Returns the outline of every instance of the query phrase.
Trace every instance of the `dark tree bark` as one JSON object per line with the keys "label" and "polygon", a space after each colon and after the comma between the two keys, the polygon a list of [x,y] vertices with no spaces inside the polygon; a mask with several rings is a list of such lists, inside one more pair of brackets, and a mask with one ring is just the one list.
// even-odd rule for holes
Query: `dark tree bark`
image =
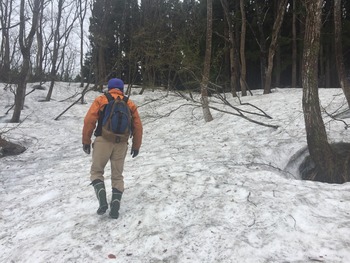
{"label": "dark tree bark", "polygon": [[347,79],[346,72],[344,65],[343,57],[342,38],[342,24],[341,19],[342,21],[341,6],[341,0],[334,0],[334,21],[335,43],[335,52],[337,69],[339,81],[341,87],[345,95],[348,105],[349,109],[350,107],[350,87]]}
{"label": "dark tree bark", "polygon": [[306,0],[305,4],[307,11],[307,15],[304,40],[303,65],[302,74],[303,96],[302,102],[306,129],[308,147],[311,159],[314,163],[315,167],[305,179],[309,179],[323,182],[336,183],[342,183],[348,180],[349,159],[349,155],[342,156],[335,151],[328,142],[327,135],[323,121],[320,108],[318,90],[318,61],[320,46],[321,17],[323,0]]}
{"label": "dark tree bark", "polygon": [[273,60],[275,55],[277,42],[280,30],[283,20],[286,7],[288,0],[282,0],[278,2],[277,16],[274,23],[272,32],[271,37],[271,42],[269,47],[268,60],[268,64],[265,77],[264,94],[272,93],[271,92],[271,84],[272,76],[273,64]]}
{"label": "dark tree bark", "polygon": [[209,107],[208,94],[207,87],[208,89],[210,70],[211,61],[212,43],[212,16],[213,12],[212,5],[212,0],[207,0],[207,25],[206,44],[206,48],[204,65],[203,76],[201,84],[201,99],[203,111],[204,119],[207,123],[213,120]]}
{"label": "dark tree bark", "polygon": [[267,39],[264,32],[264,22],[265,18],[264,7],[264,2],[262,1],[256,1],[254,2],[257,21],[257,25],[259,33],[259,42],[258,42],[260,50],[260,70],[261,84],[261,88],[265,87],[264,86],[267,66],[266,56],[267,52],[267,46],[266,39]]}
{"label": "dark tree bark", "polygon": [[10,39],[9,30],[11,25],[12,15],[12,7],[13,1],[11,0],[5,0],[0,2],[0,13],[1,33],[2,39],[0,44],[1,46],[0,53],[1,51],[0,72],[0,80],[5,82],[9,81],[10,65]]}
{"label": "dark tree bark", "polygon": [[297,84],[297,41],[296,22],[296,1],[293,1],[292,8],[293,8],[292,27],[292,84],[292,88],[295,88]]}
{"label": "dark tree bark", "polygon": [[[49,90],[46,97],[46,101],[50,101],[57,76],[58,69],[62,64],[62,75],[65,70],[65,57],[64,53],[67,46],[67,42],[76,20],[78,18],[77,9],[73,8],[73,1],[68,2],[65,0],[58,0],[57,7],[57,17],[53,19],[55,19],[56,27],[54,32],[53,41],[53,46],[51,62],[50,79],[50,85]],[[64,9],[69,10],[67,18],[63,18],[62,16]],[[73,17],[69,15],[74,13]],[[64,28],[61,33],[61,27]],[[69,18],[72,18],[72,20],[68,19]],[[61,56],[59,57],[60,52]]]}
{"label": "dark tree bark", "polygon": [[126,21],[128,10],[128,3],[126,0],[123,7],[122,17],[120,27],[120,31],[118,39],[119,46],[117,52],[117,64],[116,62],[117,67],[116,69],[117,75],[123,78],[123,54],[124,49],[123,47],[124,43],[125,39],[124,41],[126,26]]}
{"label": "dark tree bark", "polygon": [[107,0],[96,0],[93,4],[92,16],[90,19],[90,28],[91,38],[93,42],[93,61],[94,71],[95,85],[99,91],[103,91],[103,85],[106,81],[107,71],[107,63],[109,67],[112,63],[112,59],[108,57],[109,53],[116,47],[109,46],[111,41],[115,41],[115,37],[113,29],[113,21],[115,17],[113,13],[113,4],[117,1]]}
{"label": "dark tree bark", "polygon": [[78,3],[78,14],[80,30],[80,76],[81,78],[80,83],[80,87],[83,87],[84,85],[83,71],[84,49],[84,23],[87,10],[88,3],[87,0],[79,0]]}
{"label": "dark tree bark", "polygon": [[46,97],[46,101],[50,101],[51,99],[52,94],[55,80],[56,76],[56,70],[57,72],[56,66],[58,57],[58,53],[60,45],[60,30],[62,15],[63,6],[64,0],[58,0],[57,12],[56,25],[53,42],[54,42],[52,58],[51,64],[52,63],[51,67],[50,78],[50,85],[48,93]]}
{"label": "dark tree bark", "polygon": [[240,59],[241,65],[240,84],[241,88],[242,96],[246,96],[247,94],[246,72],[246,61],[245,52],[246,32],[246,22],[247,24],[246,18],[244,2],[244,0],[240,0],[240,8],[242,20],[241,29],[240,48]]}
{"label": "dark tree bark", "polygon": [[44,5],[42,5],[40,9],[40,11],[38,19],[38,25],[36,31],[37,48],[35,66],[34,73],[36,78],[41,80],[41,78],[43,75],[44,50],[43,35],[43,17],[44,19],[43,13],[44,9]]}
{"label": "dark tree bark", "polygon": [[43,4],[43,0],[34,0],[32,8],[32,15],[33,13],[31,24],[31,28],[29,32],[27,37],[25,37],[25,0],[21,0],[20,5],[20,26],[19,39],[20,47],[23,58],[22,66],[18,80],[18,85],[15,96],[15,106],[11,122],[19,122],[20,120],[21,111],[24,105],[25,92],[26,92],[27,77],[30,67],[30,51],[33,41],[38,23],[38,19],[41,5]]}
{"label": "dark tree bark", "polygon": [[229,42],[229,46],[230,62],[229,61],[230,67],[230,80],[231,92],[234,97],[237,97],[237,73],[238,69],[236,68],[235,49],[236,49],[235,44],[234,30],[231,19],[229,15],[229,5],[227,0],[221,0],[221,3],[224,11],[225,17],[228,27]]}

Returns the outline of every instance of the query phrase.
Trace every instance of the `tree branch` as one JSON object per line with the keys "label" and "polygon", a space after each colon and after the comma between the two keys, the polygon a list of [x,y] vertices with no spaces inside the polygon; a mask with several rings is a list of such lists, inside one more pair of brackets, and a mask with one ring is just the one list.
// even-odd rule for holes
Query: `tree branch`
{"label": "tree branch", "polygon": [[93,87],[89,89],[86,88],[88,88],[88,84],[87,86],[83,91],[81,94],[81,96],[68,107],[53,120],[56,120],[57,122],[58,119],[72,107],[76,104],[83,98],[86,93],[94,89],[94,87]]}
{"label": "tree branch", "polygon": [[[250,118],[243,114],[244,113],[255,115],[262,117],[265,117],[269,119],[272,119],[272,117],[268,115],[262,110],[256,106],[253,105],[248,103],[242,104],[240,105],[248,105],[257,109],[263,113],[257,113],[244,110],[238,108],[234,106],[225,98],[221,94],[217,92],[216,94],[221,101],[226,105],[237,111],[239,113],[236,113],[220,109],[209,105],[209,108],[217,111],[229,114],[243,118],[253,123],[263,126],[276,129],[280,127],[277,125],[273,125],[264,123]],[[200,102],[193,99],[193,97],[189,98],[182,93],[178,91],[176,94],[185,99],[193,102],[197,104],[201,104]]]}
{"label": "tree branch", "polygon": [[[13,110],[11,109],[16,105],[14,104],[6,111],[5,115],[6,115],[11,111],[9,110]],[[24,97],[25,97],[30,94],[36,90],[36,88],[33,88],[31,91],[24,95]]]}

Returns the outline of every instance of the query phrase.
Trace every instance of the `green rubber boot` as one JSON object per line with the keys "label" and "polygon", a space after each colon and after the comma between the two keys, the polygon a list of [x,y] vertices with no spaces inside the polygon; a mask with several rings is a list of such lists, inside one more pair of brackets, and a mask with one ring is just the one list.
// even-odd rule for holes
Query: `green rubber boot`
{"label": "green rubber boot", "polygon": [[112,198],[110,206],[111,206],[110,212],[109,214],[111,218],[116,219],[119,217],[119,211],[121,198],[123,193],[118,190],[115,188],[113,188],[112,191]]}
{"label": "green rubber boot", "polygon": [[98,179],[92,182],[92,184],[94,187],[95,192],[98,200],[99,202],[99,207],[97,211],[98,216],[99,215],[103,215],[106,211],[108,209],[108,205],[106,195],[106,191],[104,182]]}

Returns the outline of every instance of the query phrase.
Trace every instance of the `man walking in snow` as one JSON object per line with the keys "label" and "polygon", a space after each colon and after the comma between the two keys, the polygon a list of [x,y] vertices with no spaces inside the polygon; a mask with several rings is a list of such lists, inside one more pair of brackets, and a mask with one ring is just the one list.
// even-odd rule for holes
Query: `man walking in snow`
{"label": "man walking in snow", "polygon": [[[117,219],[119,215],[120,202],[124,190],[123,169],[128,147],[128,140],[109,141],[102,136],[102,123],[104,115],[104,107],[108,104],[109,100],[105,94],[96,98],[85,116],[82,137],[83,149],[85,153],[90,154],[91,146],[91,139],[94,129],[96,138],[93,144],[92,159],[92,163],[90,173],[90,179],[95,191],[99,204],[97,214],[101,215],[105,213],[108,208],[104,178],[104,169],[109,159],[111,167],[111,173],[112,195],[110,206],[110,211],[109,215],[113,218]],[[131,150],[131,154],[133,158],[138,155],[142,141],[143,127],[135,104],[130,99],[126,99],[126,103],[130,110],[132,118],[131,129],[132,143]],[[108,93],[115,99],[119,98],[123,100],[125,96],[123,92],[124,88],[124,84],[122,80],[117,78],[113,78],[108,81]],[[96,123],[98,124],[95,131]]]}

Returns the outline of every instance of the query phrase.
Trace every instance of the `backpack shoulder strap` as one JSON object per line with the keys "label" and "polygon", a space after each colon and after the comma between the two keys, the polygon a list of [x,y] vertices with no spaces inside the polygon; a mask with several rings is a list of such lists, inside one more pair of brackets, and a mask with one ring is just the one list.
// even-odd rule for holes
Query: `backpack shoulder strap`
{"label": "backpack shoulder strap", "polygon": [[109,92],[105,92],[104,94],[107,98],[108,102],[109,102],[115,99],[113,97]]}
{"label": "backpack shoulder strap", "polygon": [[123,99],[126,103],[128,102],[129,98],[128,96],[124,96]]}

